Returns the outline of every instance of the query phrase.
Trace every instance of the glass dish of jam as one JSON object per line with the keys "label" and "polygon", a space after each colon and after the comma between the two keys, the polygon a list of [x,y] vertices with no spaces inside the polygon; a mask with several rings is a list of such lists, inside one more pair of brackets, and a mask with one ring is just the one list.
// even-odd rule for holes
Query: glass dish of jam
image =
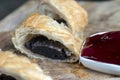
{"label": "glass dish of jam", "polygon": [[103,72],[117,75],[120,75],[120,31],[113,31],[109,32],[102,32],[94,34],[88,37],[83,44],[82,51],[81,50],[80,60],[82,64],[86,67],[91,68],[91,69]]}

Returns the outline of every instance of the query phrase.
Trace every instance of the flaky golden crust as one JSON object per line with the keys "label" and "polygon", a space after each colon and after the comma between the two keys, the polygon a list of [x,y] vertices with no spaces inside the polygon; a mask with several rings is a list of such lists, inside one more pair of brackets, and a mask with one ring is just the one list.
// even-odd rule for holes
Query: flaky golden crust
{"label": "flaky golden crust", "polygon": [[[44,59],[45,57],[32,53],[32,52],[24,47],[25,42],[26,42],[32,38],[33,36],[40,35],[46,36],[47,38],[55,41],[59,41],[61,43],[66,47],[72,52],[73,52],[73,55],[69,58],[71,59],[63,60],[59,60],[57,61],[70,62],[74,62],[78,60],[79,58],[80,48],[82,43],[82,39],[81,41],[78,37],[75,37],[69,29],[70,28],[68,28],[64,25],[63,24],[59,24],[55,21],[49,17],[47,16],[41,15],[37,13],[35,14],[34,14],[27,18],[20,27],[16,30],[14,35],[13,36],[12,40],[16,49],[20,50],[21,52],[26,54],[31,57],[37,58]],[[51,55],[53,54],[55,53],[51,53]]]}
{"label": "flaky golden crust", "polygon": [[85,27],[88,21],[87,18],[87,12],[74,0],[41,0],[40,11],[40,13],[47,15],[53,18],[57,17],[58,15],[65,20],[66,20],[66,21],[74,34],[79,36],[82,37],[83,30]]}
{"label": "flaky golden crust", "polygon": [[0,73],[9,75],[16,78],[16,80],[52,80],[52,79],[51,77],[44,74],[42,69],[36,64],[31,62],[28,58],[22,56],[18,56],[15,54],[14,54],[11,52],[5,51],[7,52],[0,51]]}

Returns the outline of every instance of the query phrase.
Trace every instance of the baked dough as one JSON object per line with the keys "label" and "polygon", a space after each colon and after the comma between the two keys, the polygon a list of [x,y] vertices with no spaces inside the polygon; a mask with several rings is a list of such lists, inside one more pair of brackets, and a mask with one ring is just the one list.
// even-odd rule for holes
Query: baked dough
{"label": "baked dough", "polygon": [[[82,40],[80,38],[73,35],[70,29],[63,24],[59,24],[54,20],[48,16],[37,14],[39,13],[35,13],[35,14],[30,15],[23,23],[18,29],[17,28],[12,38],[12,41],[16,49],[20,50],[21,52],[26,54],[30,57],[44,59],[51,59],[51,58],[38,54],[35,53],[25,47],[25,43],[27,42],[36,36],[41,36],[41,35],[46,37],[47,39],[48,37],[48,40],[56,41],[63,45],[68,49],[69,49],[71,53],[68,58],[63,60],[57,59],[52,59],[54,60],[64,62],[76,62],[79,58],[80,48],[82,44]],[[55,53],[49,52],[51,57],[51,55],[55,55],[53,54]],[[60,55],[62,54],[57,53]]]}
{"label": "baked dough", "polygon": [[7,52],[0,51],[0,73],[3,74],[8,75],[14,78],[15,79],[11,79],[7,78],[9,79],[3,79],[0,75],[0,80],[53,80],[51,77],[45,74],[44,73],[42,69],[35,63],[33,63],[27,58],[22,56],[18,56],[15,54],[11,52],[5,51]]}
{"label": "baked dough", "polygon": [[62,19],[67,22],[68,26],[72,31],[74,34],[75,35],[79,36],[81,39],[83,36],[83,30],[85,27],[88,21],[87,18],[87,12],[74,0],[39,0],[41,1],[40,3],[40,7],[39,7],[41,15],[42,14],[47,15],[53,18],[54,19]]}

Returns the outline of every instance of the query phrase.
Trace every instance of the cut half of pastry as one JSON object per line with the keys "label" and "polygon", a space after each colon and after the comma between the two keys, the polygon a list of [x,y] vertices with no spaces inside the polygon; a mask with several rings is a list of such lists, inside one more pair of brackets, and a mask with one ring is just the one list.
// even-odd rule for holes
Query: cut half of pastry
{"label": "cut half of pastry", "polygon": [[45,14],[43,15],[47,15],[51,17],[56,20],[56,21],[60,23],[64,23],[65,25],[71,29],[74,34],[75,35],[79,36],[81,39],[83,36],[83,30],[85,27],[87,23],[87,12],[74,0],[40,0],[40,5],[39,10],[40,8],[40,13]]}
{"label": "cut half of pastry", "polygon": [[32,63],[28,58],[22,56],[18,56],[15,54],[11,52],[5,51],[7,52],[0,51],[0,80],[53,80],[50,76],[46,75],[43,71],[36,63]]}
{"label": "cut half of pastry", "polygon": [[37,13],[36,13],[34,14],[33,14],[26,19],[21,26],[17,29],[16,30],[13,36],[12,40],[15,47],[17,49],[31,57],[35,58],[46,59],[50,59],[63,62],[76,62],[79,58],[80,49],[82,42],[82,40],[77,37],[74,36],[69,28],[62,24],[60,24],[51,18],[47,16],[41,15]]}

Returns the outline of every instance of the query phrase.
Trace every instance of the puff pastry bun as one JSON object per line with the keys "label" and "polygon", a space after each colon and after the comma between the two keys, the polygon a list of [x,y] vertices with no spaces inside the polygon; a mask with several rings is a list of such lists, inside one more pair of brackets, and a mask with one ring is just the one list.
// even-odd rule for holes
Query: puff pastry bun
{"label": "puff pastry bun", "polygon": [[63,22],[61,21],[62,19],[64,24],[64,21],[66,25],[67,23],[67,26],[71,29],[74,34],[75,35],[80,36],[78,37],[82,38],[83,30],[84,29],[86,25],[88,20],[87,19],[87,12],[74,0],[41,0],[39,10],[40,8],[40,13],[45,14],[43,15],[47,15],[55,19],[56,21],[57,19],[60,23],[60,21]]}
{"label": "puff pastry bun", "polygon": [[0,80],[54,80],[49,76],[44,74],[42,69],[35,63],[33,63],[27,58],[22,56],[18,56],[15,54],[14,54],[11,52],[5,51],[7,52],[0,51],[0,74],[1,72],[0,76]]}
{"label": "puff pastry bun", "polygon": [[58,22],[54,20],[48,16],[37,14],[39,13],[34,13],[36,14],[33,14],[26,19],[21,26],[17,29],[16,30],[12,38],[13,43],[16,49],[20,50],[21,52],[26,54],[31,57],[35,58],[46,59],[52,59],[57,61],[66,62],[76,62],[79,58],[80,49],[82,42],[83,41],[79,38],[74,36],[69,28],[62,24],[56,23]]}

